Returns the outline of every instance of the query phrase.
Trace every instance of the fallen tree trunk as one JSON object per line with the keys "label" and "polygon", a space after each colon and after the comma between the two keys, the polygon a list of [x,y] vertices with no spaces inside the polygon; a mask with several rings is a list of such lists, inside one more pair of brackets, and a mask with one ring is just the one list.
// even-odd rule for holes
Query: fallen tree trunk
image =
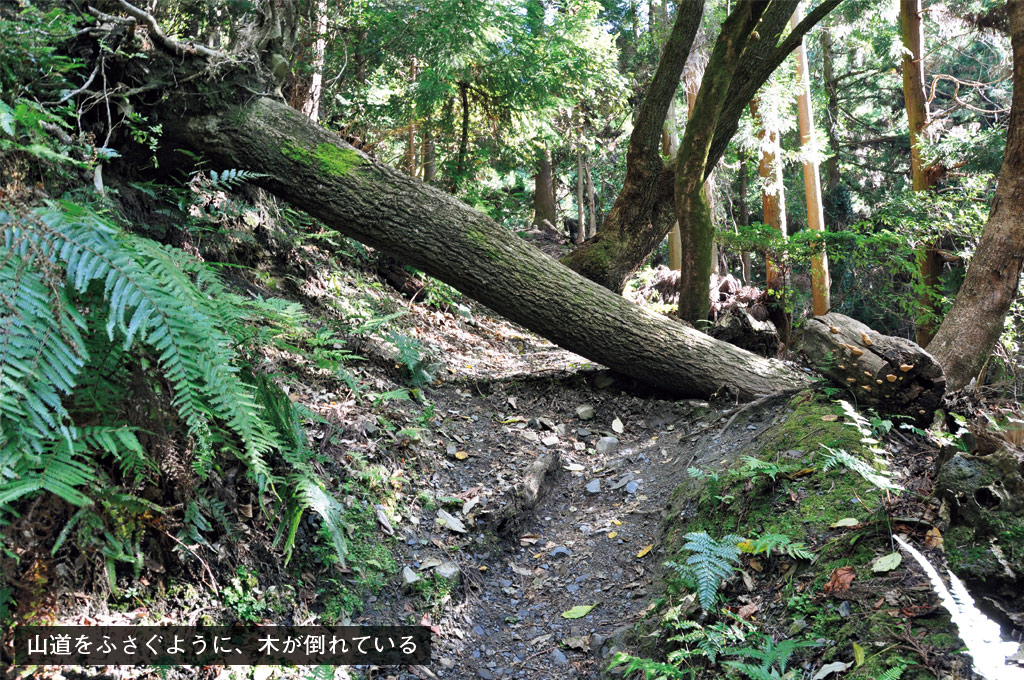
{"label": "fallen tree trunk", "polygon": [[838,313],[830,313],[809,320],[803,336],[802,351],[817,369],[836,383],[850,389],[859,405],[873,406],[884,412],[908,415],[919,423],[931,422],[934,412],[940,406],[945,389],[945,380],[941,367],[930,354],[914,342],[902,338],[882,335],[858,321]]}
{"label": "fallen tree trunk", "polygon": [[346,235],[385,252],[444,281],[510,319],[572,351],[645,382],[686,396],[708,396],[723,389],[740,399],[806,386],[810,381],[779,362],[762,358],[641,308],[573,272],[451,196],[373,160],[280,102],[258,97],[235,109],[215,114],[165,116],[165,135],[200,152],[219,166],[267,173],[256,182]]}

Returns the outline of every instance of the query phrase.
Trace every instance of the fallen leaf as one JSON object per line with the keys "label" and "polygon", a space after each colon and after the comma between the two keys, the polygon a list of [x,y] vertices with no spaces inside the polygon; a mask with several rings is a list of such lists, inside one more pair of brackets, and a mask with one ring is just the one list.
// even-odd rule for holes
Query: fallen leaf
{"label": "fallen leaf", "polygon": [[610,539],[613,539],[617,537],[619,532],[613,531],[606,536]]}
{"label": "fallen leaf", "polygon": [[463,522],[443,509],[438,509],[436,521],[443,526],[454,532],[461,533],[467,533],[467,530]]}
{"label": "fallen leaf", "polygon": [[837,421],[839,417],[837,415],[833,415],[829,414],[831,415],[825,415],[821,417],[821,420],[825,422],[835,422]]}
{"label": "fallen leaf", "polygon": [[866,654],[864,648],[854,641],[852,644],[856,666],[859,667],[863,665],[866,658]]}
{"label": "fallen leaf", "polygon": [[482,565],[477,569],[482,572],[487,571],[488,567],[486,565]]}
{"label": "fallen leaf", "polygon": [[646,556],[653,548],[653,544],[649,544],[640,550],[637,554],[637,558],[642,558]]}
{"label": "fallen leaf", "polygon": [[575,649],[581,651],[586,651],[589,649],[590,635],[574,637],[565,638],[561,640],[562,645],[570,649]]}
{"label": "fallen leaf", "polygon": [[590,611],[597,606],[596,604],[593,605],[578,605],[566,611],[561,614],[562,618],[571,619],[578,619],[583,617],[590,613]]}
{"label": "fallen leaf", "polygon": [[464,503],[461,511],[464,516],[468,516],[471,511],[480,501],[480,496],[474,496],[468,500]]}
{"label": "fallen leaf", "polygon": [[739,608],[737,615],[742,619],[747,620],[751,620],[754,614],[758,611],[759,607],[758,603],[749,603]]}
{"label": "fallen leaf", "polygon": [[459,460],[463,460],[468,459],[469,455],[466,451],[457,451],[455,454],[455,458]]}
{"label": "fallen leaf", "polygon": [[825,665],[813,676],[812,680],[822,680],[830,675],[834,673],[841,673],[849,669],[853,665],[852,662],[840,662],[836,661]]}
{"label": "fallen leaf", "polygon": [[830,578],[823,587],[823,593],[827,595],[841,593],[849,589],[852,582],[856,577],[856,575],[854,567],[846,566],[834,570]]}
{"label": "fallen leaf", "polygon": [[622,434],[624,431],[624,427],[622,422],[617,416],[613,421],[611,425],[612,431],[618,434]]}
{"label": "fallen leaf", "polygon": [[610,522],[615,525],[618,526],[622,524],[622,523],[620,520],[614,519]]}
{"label": "fallen leaf", "polygon": [[529,568],[520,566],[512,562],[511,567],[512,571],[517,574],[526,577],[533,577],[533,570]]}
{"label": "fallen leaf", "polygon": [[831,524],[829,528],[835,528],[852,527],[860,525],[860,520],[856,518],[848,517],[839,520]]}
{"label": "fallen leaf", "polygon": [[419,570],[424,571],[441,565],[442,561],[436,558],[427,558],[420,563]]}
{"label": "fallen leaf", "polygon": [[581,471],[585,470],[585,466],[577,463],[571,463],[563,467],[565,470],[573,472]]}
{"label": "fallen leaf", "polygon": [[533,646],[538,646],[550,640],[554,636],[551,634],[544,634],[534,638],[527,643]]}
{"label": "fallen leaf", "polygon": [[508,405],[515,409],[517,408],[517,402],[516,397],[512,396],[510,396],[507,400]]}
{"label": "fallen leaf", "polygon": [[943,549],[944,539],[940,531],[937,528],[933,527],[926,532],[924,546],[929,549]]}
{"label": "fallen leaf", "polygon": [[520,542],[522,546],[531,545],[536,544],[540,539],[539,535],[533,534],[525,534],[520,537]]}
{"label": "fallen leaf", "polygon": [[878,573],[891,571],[898,567],[902,561],[902,555],[898,552],[891,552],[893,553],[877,558],[872,565],[872,571]]}

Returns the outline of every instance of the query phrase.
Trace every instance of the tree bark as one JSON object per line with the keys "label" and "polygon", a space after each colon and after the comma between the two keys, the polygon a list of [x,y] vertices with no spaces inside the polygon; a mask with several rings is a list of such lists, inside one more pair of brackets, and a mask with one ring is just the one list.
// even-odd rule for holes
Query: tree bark
{"label": "tree bark", "polygon": [[461,108],[461,129],[459,145],[457,155],[456,177],[454,178],[453,186],[457,188],[461,183],[465,176],[467,168],[467,162],[470,114],[469,115],[468,84],[464,82],[459,82],[459,89]]}
{"label": "tree bark", "polygon": [[[737,179],[738,185],[738,198],[737,225],[742,226],[750,226],[750,221],[749,209],[747,203],[748,174],[747,161],[747,156],[742,148],[738,153],[739,170]],[[752,285],[751,264],[750,251],[742,251],[741,256],[741,263],[743,282],[746,286]]]}
{"label": "tree bark", "polygon": [[306,100],[303,105],[302,111],[313,122],[318,122],[322,97],[323,83],[323,73],[325,64],[326,46],[326,38],[328,26],[327,5],[326,0],[317,0],[314,11],[316,23],[316,38],[314,44],[312,63],[313,72]]}
{"label": "tree bark", "polygon": [[802,352],[820,372],[838,384],[850,390],[858,404],[874,406],[885,412],[894,412],[910,416],[920,425],[930,424],[935,411],[941,404],[945,389],[943,372],[937,360],[917,344],[903,338],[882,335],[850,317],[835,313],[809,319],[802,337]]}
{"label": "tree bark", "polygon": [[[810,81],[806,47],[802,40],[796,52],[796,75],[799,82],[798,113],[803,162],[802,160],[808,224],[810,230],[820,233],[825,231],[819,171],[813,137],[813,117],[811,104]],[[812,256],[811,268],[813,313],[817,317],[828,313],[830,306],[830,281],[827,254],[822,243],[820,251]],[[791,19],[791,24],[795,28],[804,15],[799,5]]]}
{"label": "tree bark", "polygon": [[[409,175],[413,177],[417,177],[416,140],[415,103],[413,104],[413,110],[409,124],[406,157],[406,163]],[[410,70],[410,85],[414,88],[416,83],[418,68],[417,60],[414,56],[411,61]]]}
{"label": "tree bark", "polygon": [[545,146],[538,155],[537,171],[535,175],[534,212],[533,225],[540,225],[545,221],[549,222],[552,227],[557,227],[556,206],[554,191],[551,159],[549,151]]}
{"label": "tree bark", "polygon": [[[787,228],[785,206],[785,197],[781,163],[778,157],[779,141],[778,133],[761,125],[758,134],[760,142],[760,152],[758,168],[762,189],[763,223],[770,226],[780,233],[783,239],[787,237]],[[784,287],[783,270],[766,253],[766,287],[771,290],[780,290]],[[750,109],[756,124],[762,121],[758,111],[757,100],[751,100]]]}
{"label": "tree bark", "polygon": [[[674,96],[668,110],[664,127],[664,151],[670,160],[675,158],[679,147],[679,139],[676,118],[676,102]],[[678,221],[674,220],[668,235],[668,252],[669,268],[676,271],[680,271],[682,266],[682,247],[681,236]]]}
{"label": "tree bark", "polygon": [[[665,113],[676,88],[688,51],[700,20],[704,0],[693,0],[679,12],[652,84],[637,116],[627,155],[627,170],[622,189],[598,236],[563,258],[562,262],[594,281],[617,292],[621,291],[629,277],[639,268],[672,227],[675,216],[672,206],[674,181],[672,168],[665,169],[657,152]],[[757,29],[758,39],[749,41],[741,58],[743,69],[736,74],[718,121],[706,164],[707,172],[716,165],[736,131],[746,103],[754,98],[759,88],[797,45],[804,34],[831,11],[842,0],[823,0],[784,40],[780,40],[798,0],[778,0],[768,5],[757,3],[764,13]],[[679,30],[682,23],[686,31]]]}
{"label": "tree bark", "polygon": [[712,249],[714,231],[706,189],[708,155],[718,121],[735,74],[741,63],[740,58],[764,10],[764,5],[747,0],[740,0],[724,22],[708,63],[681,142],[676,164],[675,183],[676,214],[681,233],[683,264],[680,279],[679,316],[692,323],[707,320],[710,303],[710,284]]}
{"label": "tree bark", "polygon": [[162,121],[168,140],[187,145],[218,164],[267,173],[257,183],[343,233],[441,279],[502,314],[566,348],[643,381],[683,395],[708,396],[722,389],[742,399],[808,385],[808,379],[781,364],[714,340],[682,324],[643,309],[590,282],[546,256],[521,239],[509,238],[506,229],[444,192],[424,184],[357,151],[338,136],[312,124],[298,112],[270,98],[255,98],[235,109],[206,115],[183,116],[178,112]]}
{"label": "tree bark", "polygon": [[421,160],[422,158],[422,181],[426,183],[432,183],[436,174],[436,153],[435,142],[430,125],[429,119],[423,126]]}
{"label": "tree bark", "polygon": [[[925,83],[923,59],[924,41],[921,0],[900,0],[900,21],[901,37],[904,50],[902,68],[903,90],[908,118],[911,149],[912,186],[914,191],[926,191],[934,185],[935,176],[922,157],[922,142],[928,138],[928,128],[931,122]],[[916,258],[919,269],[919,283],[922,287],[918,300],[920,318],[917,324],[917,342],[923,347],[927,347],[935,333],[940,312],[935,292],[942,266],[935,243],[929,243],[919,248]]]}
{"label": "tree bark", "polygon": [[823,79],[827,96],[826,103],[826,116],[825,125],[832,155],[825,161],[824,166],[826,182],[826,191],[832,191],[838,186],[841,180],[839,169],[839,140],[838,125],[839,115],[838,80],[834,72],[834,62],[835,54],[834,41],[830,27],[824,26],[821,32],[821,45],[823,57]]}
{"label": "tree bark", "polygon": [[665,117],[678,85],[691,46],[702,19],[704,0],[694,0],[686,5],[686,11],[679,11],[650,86],[637,114],[627,153],[627,169],[622,188],[596,237],[563,258],[562,262],[591,280],[615,292],[621,292],[626,282],[662,240],[674,221],[673,175],[660,156],[660,144]]}
{"label": "tree bark", "polygon": [[588,214],[588,226],[586,236],[587,239],[593,238],[597,232],[597,224],[596,201],[595,188],[591,172],[591,167],[589,162],[589,158],[584,156],[584,166],[586,181],[586,191]]}
{"label": "tree bark", "polygon": [[576,243],[578,245],[583,243],[586,234],[584,196],[585,192],[584,161],[582,150],[577,150],[577,177],[576,188],[577,220]]}
{"label": "tree bark", "polygon": [[1024,212],[1024,0],[1009,0],[1008,7],[1013,57],[1013,91],[1006,149],[989,218],[956,299],[928,348],[944,368],[949,388],[956,389],[963,387],[978,375],[1003,330],[1005,317],[1017,293],[1024,253],[1024,222],[1020,217]]}

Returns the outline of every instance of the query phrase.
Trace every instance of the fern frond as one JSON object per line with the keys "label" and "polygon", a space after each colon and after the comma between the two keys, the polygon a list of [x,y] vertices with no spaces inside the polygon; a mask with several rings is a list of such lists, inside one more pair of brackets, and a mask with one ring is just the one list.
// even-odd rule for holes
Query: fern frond
{"label": "fern frond", "polygon": [[[296,505],[295,516],[299,517],[306,508],[319,514],[332,542],[341,567],[346,566],[346,557],[348,553],[348,544],[345,534],[349,530],[343,519],[344,509],[323,487],[320,481],[311,474],[296,474],[290,479]],[[284,544],[284,552],[289,555],[294,543],[294,527],[289,532]]]}
{"label": "fern frond", "polygon": [[698,598],[704,611],[712,610],[722,580],[730,578],[739,564],[740,549],[736,545],[745,539],[735,535],[728,535],[717,541],[705,532],[692,532],[685,535],[687,541],[682,547],[692,553],[684,562],[690,570],[696,583]]}
{"label": "fern frond", "polygon": [[878,677],[878,680],[900,680],[907,667],[906,665],[900,664],[887,670]]}
{"label": "fern frond", "polygon": [[241,185],[250,180],[268,176],[264,173],[255,172],[239,169],[228,169],[219,173],[213,170],[209,171],[209,178],[214,188],[228,190],[236,188]]}

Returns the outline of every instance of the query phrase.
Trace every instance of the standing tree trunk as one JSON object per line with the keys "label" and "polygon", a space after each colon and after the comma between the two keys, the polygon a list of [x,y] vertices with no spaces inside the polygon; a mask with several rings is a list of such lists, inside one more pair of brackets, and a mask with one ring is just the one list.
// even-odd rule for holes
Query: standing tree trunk
{"label": "standing tree trunk", "polygon": [[[776,131],[768,129],[761,123],[758,135],[760,142],[760,156],[758,169],[762,188],[763,223],[778,231],[783,239],[787,237],[787,230],[784,189],[781,159],[779,159],[779,136]],[[784,289],[783,270],[766,253],[766,288],[777,291]],[[750,109],[756,124],[762,122],[758,109],[757,100],[751,100]]]}
{"label": "standing tree trunk", "polygon": [[[685,85],[687,100],[687,115],[688,121],[692,118],[698,92],[700,85],[696,72],[692,73],[692,80],[688,80]],[[709,205],[709,213],[713,221],[715,211],[713,202],[714,190],[714,177],[713,172],[706,172],[706,178],[704,184],[704,189]],[[720,274],[719,260],[717,243],[712,238],[710,259],[711,257],[710,271],[715,274]],[[678,229],[678,221],[674,227]]]}
{"label": "standing tree trunk", "polygon": [[[664,128],[664,151],[670,160],[675,158],[679,147],[679,140],[676,117],[676,102],[674,97],[669,107]],[[676,271],[682,270],[682,248],[681,235],[678,221],[673,221],[668,237],[668,252],[669,268]]]}
{"label": "standing tree trunk", "polygon": [[585,239],[586,230],[585,225],[585,215],[584,196],[585,192],[584,161],[582,150],[577,150],[577,173],[576,192],[577,214],[576,246],[582,244]]}
{"label": "standing tree trunk", "polygon": [[[931,167],[925,165],[922,155],[922,144],[929,136],[930,114],[925,87],[923,57],[924,37],[921,0],[900,0],[900,25],[902,42],[904,49],[902,69],[904,96],[908,118],[911,147],[912,186],[914,191],[926,191],[934,185],[935,177]],[[919,248],[917,255],[921,292],[919,296],[919,317],[916,336],[919,345],[927,347],[935,333],[940,312],[936,292],[942,265],[936,244],[930,243]]]}
{"label": "standing tree trunk", "polygon": [[422,163],[422,181],[426,183],[431,183],[436,175],[436,153],[435,142],[429,120],[427,120],[423,126],[421,155]]}
{"label": "standing tree trunk", "polygon": [[[737,225],[742,226],[750,226],[750,216],[747,201],[748,178],[747,153],[741,148],[738,152],[738,158],[739,166],[737,180],[738,186],[737,193],[739,206],[737,212]],[[741,256],[741,263],[743,283],[748,286],[752,285],[751,264],[750,251],[742,251]]]}
{"label": "standing tree trunk", "polygon": [[1005,317],[1017,293],[1024,253],[1024,222],[1020,219],[1024,211],[1024,0],[1009,0],[1008,7],[1013,57],[1013,94],[1006,149],[990,214],[981,239],[968,268],[965,279],[953,304],[930,344],[929,350],[943,367],[949,388],[957,389],[967,385],[980,371],[1003,330]]}
{"label": "standing tree trunk", "polygon": [[315,7],[316,33],[312,58],[312,76],[307,96],[302,108],[303,113],[313,122],[318,122],[322,95],[326,48],[326,38],[328,27],[327,0],[317,0]]}
{"label": "standing tree trunk", "polygon": [[597,222],[596,201],[595,188],[591,172],[591,168],[588,157],[584,157],[584,167],[586,179],[586,187],[587,205],[589,213],[586,239],[594,238],[597,232]]}
{"label": "standing tree trunk", "polygon": [[460,140],[457,155],[456,176],[452,185],[456,188],[460,185],[466,175],[469,133],[469,124],[470,120],[468,92],[469,86],[467,82],[460,82],[459,87],[461,110],[461,129]]}
{"label": "standing tree trunk", "polygon": [[[441,279],[512,320],[589,359],[683,395],[707,396],[723,388],[741,399],[809,385],[808,379],[777,361],[768,360],[713,339],[682,324],[650,312],[589,281],[546,256],[522,239],[508,238],[507,229],[448,195],[370,158],[285,105],[269,98],[251,98],[239,107],[201,115],[186,115],[169,102],[167,118],[162,120],[167,140],[199,150],[213,163],[267,173],[255,182],[339,231]],[[692,188],[700,191],[701,177]]]}
{"label": "standing tree trunk", "polygon": [[[808,224],[810,230],[820,233],[825,232],[821,193],[820,179],[813,134],[813,118],[811,104],[810,81],[806,48],[802,40],[796,52],[796,73],[800,89],[798,100],[798,110]],[[812,256],[811,273],[812,284],[813,312],[816,317],[828,313],[830,306],[830,280],[827,255],[822,242],[820,251]],[[791,18],[792,27],[796,26],[802,18],[802,11],[799,6]]]}
{"label": "standing tree trunk", "polygon": [[841,180],[839,169],[839,142],[838,123],[839,117],[838,80],[834,72],[834,60],[835,52],[833,36],[830,27],[826,26],[821,29],[821,44],[823,59],[823,76],[825,89],[827,96],[825,125],[832,155],[825,161],[824,166],[826,182],[825,187],[828,192],[833,191],[839,184]]}
{"label": "standing tree trunk", "polygon": [[545,220],[553,227],[557,227],[556,208],[556,202],[554,190],[551,159],[549,150],[545,146],[538,155],[537,171],[535,175],[534,212],[533,224],[541,226]]}
{"label": "standing tree trunk", "polygon": [[[410,176],[417,177],[416,146],[415,104],[413,104],[413,110],[409,123],[407,147],[406,158],[406,164]],[[417,61],[414,56],[411,61],[410,72],[410,83],[411,89],[415,87],[417,75]]]}
{"label": "standing tree trunk", "polygon": [[705,180],[708,174],[709,152],[719,117],[723,111],[734,76],[742,61],[741,56],[759,21],[766,5],[750,0],[740,0],[724,22],[705,71],[677,156],[675,179],[675,196],[676,212],[682,238],[683,266],[680,277],[679,317],[693,323],[707,320],[710,303],[709,289],[714,231],[707,195]]}
{"label": "standing tree trunk", "polygon": [[[691,0],[679,12],[650,87],[637,115],[627,154],[626,177],[619,195],[597,236],[563,258],[562,262],[594,281],[617,292],[621,291],[629,277],[638,269],[671,228],[675,215],[672,207],[675,193],[672,168],[665,168],[658,152],[665,113],[674,94],[691,44],[701,19],[703,0]],[[763,18],[757,29],[758,39],[747,42],[741,60],[744,68],[735,75],[714,133],[706,164],[707,170],[715,166],[738,127],[743,111],[763,83],[798,45],[802,36],[842,0],[825,0],[810,12],[797,30],[782,38],[798,0],[776,0],[770,3],[758,3]]]}

